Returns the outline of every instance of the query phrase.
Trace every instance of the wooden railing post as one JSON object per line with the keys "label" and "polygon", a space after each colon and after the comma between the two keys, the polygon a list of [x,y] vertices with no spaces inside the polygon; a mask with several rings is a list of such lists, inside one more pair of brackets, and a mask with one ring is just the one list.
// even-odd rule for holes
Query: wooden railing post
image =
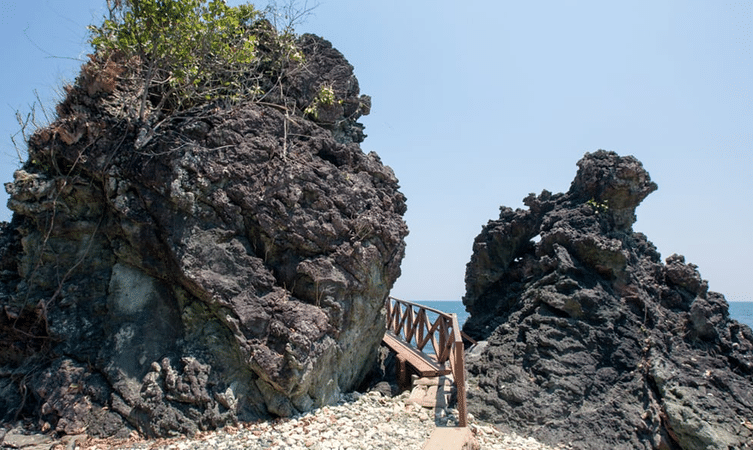
{"label": "wooden railing post", "polygon": [[458,328],[458,322],[456,314],[452,314],[453,326],[453,355],[454,360],[453,371],[453,377],[456,385],[457,401],[457,406],[459,417],[459,427],[467,427],[467,422],[466,393],[465,378],[464,347],[460,330]]}

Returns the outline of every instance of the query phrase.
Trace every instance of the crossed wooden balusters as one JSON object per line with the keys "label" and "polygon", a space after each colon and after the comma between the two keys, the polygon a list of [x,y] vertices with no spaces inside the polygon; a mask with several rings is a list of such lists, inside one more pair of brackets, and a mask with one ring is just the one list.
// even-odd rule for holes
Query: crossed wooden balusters
{"label": "crossed wooden balusters", "polygon": [[[408,364],[422,377],[436,377],[451,374],[456,387],[459,427],[467,426],[464,354],[463,338],[476,343],[461,331],[456,314],[450,314],[418,304],[388,297],[386,301],[387,319],[384,343],[397,353],[397,363],[398,381],[403,389],[410,385],[410,374],[407,368]],[[430,322],[427,311],[438,315],[434,322]],[[432,352],[424,352],[424,348],[430,343]]]}

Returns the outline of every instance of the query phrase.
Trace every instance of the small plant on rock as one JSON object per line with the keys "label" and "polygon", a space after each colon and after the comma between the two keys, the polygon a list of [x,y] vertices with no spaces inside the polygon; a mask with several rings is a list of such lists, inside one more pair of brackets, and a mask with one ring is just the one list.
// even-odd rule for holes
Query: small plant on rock
{"label": "small plant on rock", "polygon": [[319,119],[319,113],[320,109],[330,107],[337,103],[341,103],[341,101],[337,101],[334,90],[332,86],[322,85],[313,101],[304,111],[305,114],[315,119]]}
{"label": "small plant on rock", "polygon": [[598,201],[593,198],[592,198],[586,202],[594,211],[597,214],[604,213],[609,210],[608,200],[604,200],[603,202]]}

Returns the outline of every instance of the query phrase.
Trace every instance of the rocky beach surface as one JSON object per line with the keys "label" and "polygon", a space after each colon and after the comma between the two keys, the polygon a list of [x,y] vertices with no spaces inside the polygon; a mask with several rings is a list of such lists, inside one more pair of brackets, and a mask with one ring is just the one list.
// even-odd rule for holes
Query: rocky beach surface
{"label": "rocky beach surface", "polygon": [[[226,427],[220,430],[200,433],[191,438],[184,437],[168,439],[144,440],[135,436],[128,439],[100,439],[88,438],[84,435],[68,436],[59,441],[43,435],[23,436],[18,429],[9,431],[5,436],[3,448],[21,448],[29,450],[58,449],[139,449],[143,450],[232,449],[328,450],[367,449],[372,450],[413,449],[420,450],[436,427],[452,426],[456,424],[456,409],[427,409],[408,402],[409,391],[394,397],[387,397],[376,390],[365,394],[353,393],[344,395],[337,404],[321,408],[292,418],[241,424]],[[470,428],[482,449],[556,450],[569,448],[566,446],[547,446],[535,440],[512,433],[504,434],[491,425],[471,418]]]}

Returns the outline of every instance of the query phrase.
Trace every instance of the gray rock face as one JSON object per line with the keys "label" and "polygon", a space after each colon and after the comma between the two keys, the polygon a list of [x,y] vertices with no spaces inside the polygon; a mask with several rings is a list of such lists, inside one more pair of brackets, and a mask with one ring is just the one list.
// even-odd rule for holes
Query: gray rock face
{"label": "gray rock face", "polygon": [[656,248],[643,235],[632,231],[636,207],[656,186],[636,159],[600,151],[585,156],[578,164],[580,170],[567,193],[531,195],[524,200],[529,210],[501,209],[500,218],[489,222],[474,242],[474,252],[466,273],[467,291],[463,301],[471,315],[463,331],[486,342],[485,347],[469,355],[469,410],[477,416],[549,443],[571,442],[576,449],[741,449],[753,447],[753,336],[749,327],[729,319],[727,303],[721,294],[710,292],[694,265],[675,254],[662,263]]}
{"label": "gray rock face", "polygon": [[0,351],[0,417],[10,421],[18,414],[37,417],[59,432],[109,436],[132,427],[149,436],[187,434],[240,420],[289,415],[336,401],[342,392],[356,388],[375,362],[385,323],[383,303],[400,271],[407,228],[402,218],[407,205],[392,171],[374,154],[364,154],[356,143],[364,138],[356,118],[368,111],[349,63],[325,41],[308,35],[302,41],[307,66],[289,72],[284,88],[303,104],[315,97],[317,86],[326,83],[342,101],[337,124],[317,124],[274,103],[274,92],[263,102],[250,102],[222,108],[195,108],[154,127],[132,127],[113,112],[109,103],[116,92],[93,92],[83,76],[60,107],[61,119],[31,137],[27,164],[7,186],[14,222],[2,228],[0,342],[12,351]]}

